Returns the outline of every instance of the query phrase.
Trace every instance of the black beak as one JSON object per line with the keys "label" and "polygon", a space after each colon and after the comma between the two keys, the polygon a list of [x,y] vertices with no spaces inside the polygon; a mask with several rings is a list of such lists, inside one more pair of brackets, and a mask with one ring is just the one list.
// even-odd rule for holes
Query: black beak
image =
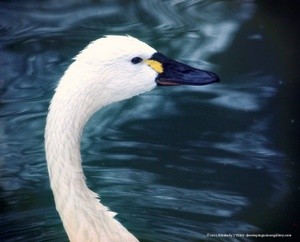
{"label": "black beak", "polygon": [[209,84],[220,81],[220,79],[215,73],[194,68],[184,64],[171,59],[157,52],[149,59],[155,61],[156,61],[162,64],[162,71],[157,75],[156,81],[158,85],[166,86],[175,85],[204,85]]}

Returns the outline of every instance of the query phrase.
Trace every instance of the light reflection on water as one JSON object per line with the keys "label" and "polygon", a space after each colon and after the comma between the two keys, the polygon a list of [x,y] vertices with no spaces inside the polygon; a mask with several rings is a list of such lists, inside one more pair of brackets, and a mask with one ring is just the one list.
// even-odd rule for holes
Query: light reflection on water
{"label": "light reflection on water", "polygon": [[[72,57],[89,42],[105,34],[131,34],[147,42],[167,55],[192,65],[217,72],[222,76],[222,83],[203,87],[158,88],[151,92],[124,102],[114,104],[97,113],[88,123],[82,141],[82,151],[86,176],[89,186],[100,194],[103,203],[119,214],[117,218],[142,241],[193,241],[214,239],[206,237],[206,233],[240,233],[267,232],[264,222],[264,214],[269,214],[273,207],[280,207],[290,190],[288,180],[292,174],[285,164],[288,158],[275,142],[271,133],[277,109],[273,105],[283,81],[276,74],[258,65],[248,69],[240,63],[228,63],[213,56],[238,56],[240,52],[250,54],[251,50],[243,49],[243,44],[264,46],[261,28],[240,31],[245,23],[255,17],[256,5],[250,1],[120,1],[112,3],[107,0],[99,3],[93,1],[65,2],[47,1],[36,6],[35,1],[0,3],[0,30],[4,33],[0,38],[0,83],[1,91],[0,136],[0,241],[65,241],[67,237],[55,210],[49,185],[43,147],[43,134],[48,105],[57,81],[71,61]],[[238,41],[241,47],[228,52],[233,41]]]}

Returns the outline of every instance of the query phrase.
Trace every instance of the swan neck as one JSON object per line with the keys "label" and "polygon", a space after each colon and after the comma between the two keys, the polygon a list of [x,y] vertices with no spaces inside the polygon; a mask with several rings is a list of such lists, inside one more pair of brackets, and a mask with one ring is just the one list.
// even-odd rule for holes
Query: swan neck
{"label": "swan neck", "polygon": [[70,241],[75,242],[94,242],[98,241],[107,242],[117,242],[124,241],[137,242],[138,240],[124,227],[114,218],[115,213],[111,212],[99,202],[98,195],[92,191],[87,187],[81,163],[80,146],[80,139],[84,126],[93,113],[104,105],[93,106],[87,99],[83,100],[81,96],[67,95],[58,91],[54,96],[52,100],[46,122],[45,137],[45,145],[47,164],[51,188],[53,192],[56,208],[61,218]]}

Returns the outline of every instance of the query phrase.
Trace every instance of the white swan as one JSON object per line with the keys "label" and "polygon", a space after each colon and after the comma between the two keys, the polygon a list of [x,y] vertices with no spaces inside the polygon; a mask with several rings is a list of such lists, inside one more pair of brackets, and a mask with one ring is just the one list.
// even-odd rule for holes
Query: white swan
{"label": "white swan", "polygon": [[213,73],[196,69],[167,58],[148,45],[130,36],[106,36],[91,43],[78,55],[60,80],[50,106],[45,129],[45,149],[51,188],[53,192],[56,206],[70,241],[74,242],[113,242],[138,241],[133,235],[114,218],[115,213],[110,211],[100,203],[98,196],[87,187],[81,163],[80,146],[80,138],[84,126],[92,114],[102,107],[111,103],[126,99],[153,89],[157,84],[162,85],[202,85],[218,81],[218,76]]}

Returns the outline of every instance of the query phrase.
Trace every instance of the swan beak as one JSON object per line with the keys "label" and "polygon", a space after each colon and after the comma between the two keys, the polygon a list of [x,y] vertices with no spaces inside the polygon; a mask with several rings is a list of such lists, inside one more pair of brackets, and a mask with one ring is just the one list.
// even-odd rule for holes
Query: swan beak
{"label": "swan beak", "polygon": [[220,79],[215,73],[203,70],[197,69],[171,59],[157,52],[151,58],[147,60],[147,64],[155,70],[157,71],[158,75],[155,81],[159,85],[165,86],[182,85],[204,85],[213,83],[221,81]]}

